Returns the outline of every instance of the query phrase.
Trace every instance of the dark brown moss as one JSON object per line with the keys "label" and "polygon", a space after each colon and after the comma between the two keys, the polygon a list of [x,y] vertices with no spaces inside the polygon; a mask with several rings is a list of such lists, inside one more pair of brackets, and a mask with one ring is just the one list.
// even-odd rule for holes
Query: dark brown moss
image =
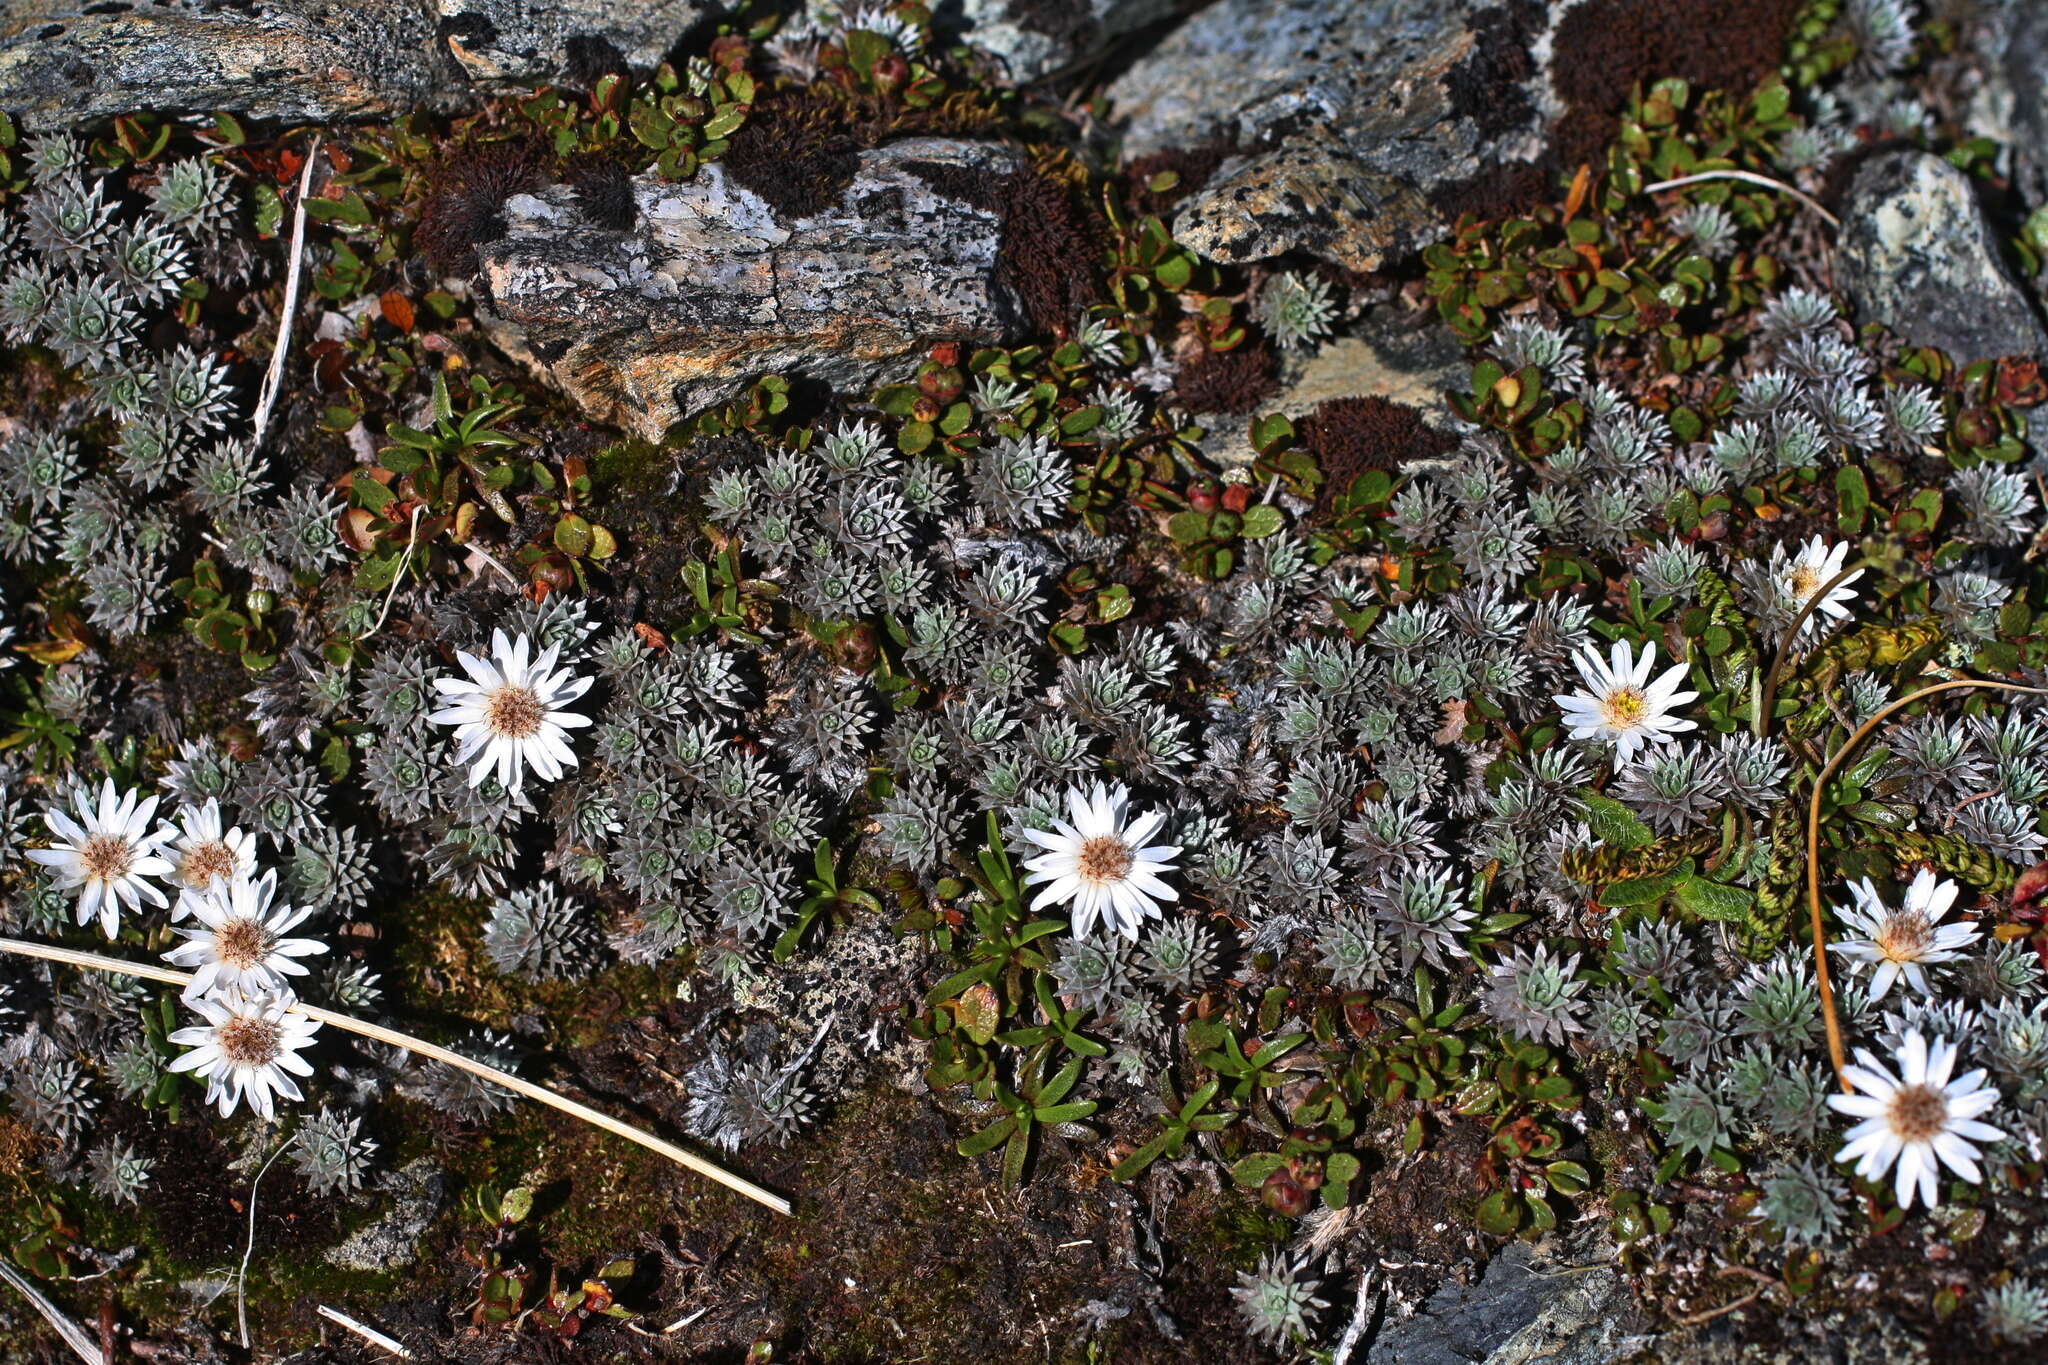
{"label": "dark brown moss", "polygon": [[[121,1133],[155,1164],[142,1197],[142,1209],[169,1251],[190,1265],[209,1266],[238,1256],[249,1237],[249,1176],[228,1170],[233,1155],[217,1136],[217,1124],[190,1091],[183,1120],[175,1126],[123,1104],[109,1114],[122,1121]],[[295,1168],[286,1160],[272,1164],[257,1193],[255,1243],[257,1256],[313,1254],[334,1240],[336,1229],[334,1201],[313,1199]]]}
{"label": "dark brown moss", "polygon": [[769,95],[756,104],[746,124],[735,134],[721,162],[729,176],[767,202],[779,215],[801,217],[817,214],[835,204],[858,171],[860,152],[899,136],[957,136],[988,132],[994,121],[988,109],[972,98],[955,96],[931,108],[909,109],[871,95],[836,93],[820,84]]}
{"label": "dark brown moss", "polygon": [[[1590,0],[1567,13],[1558,26],[1552,63],[1552,85],[1566,110],[1551,126],[1548,152],[1534,161],[1486,167],[1471,178],[1438,187],[1429,197],[1444,215],[1495,219],[1521,212],[1552,195],[1560,178],[1583,164],[1598,167],[1635,90],[1665,77],[1682,77],[1699,89],[1746,91],[1777,68],[1801,0]],[[1475,17],[1476,49],[1447,76],[1453,107],[1489,132],[1501,132],[1527,118],[1531,107],[1520,85],[1531,73],[1526,43],[1542,27],[1542,7],[1529,0],[1518,0]]]}
{"label": "dark brown moss", "polygon": [[564,82],[579,89],[589,90],[607,75],[625,76],[629,71],[629,63],[618,47],[602,35],[576,34],[565,40],[565,59]]}
{"label": "dark brown moss", "polygon": [[600,154],[587,154],[573,160],[566,169],[565,177],[585,218],[595,225],[611,231],[629,231],[637,220],[631,173],[614,158]]}
{"label": "dark brown moss", "polygon": [[1193,412],[1236,414],[1247,413],[1277,389],[1275,356],[1263,342],[1248,342],[1228,351],[1206,352],[1182,368],[1175,382],[1175,392],[1181,404]]}
{"label": "dark brown moss", "polygon": [[1077,205],[1068,185],[1033,169],[1002,178],[996,186],[997,208],[1002,218],[996,279],[1017,297],[1025,318],[1034,331],[1067,335],[1087,307],[1101,299],[1100,274],[1106,243],[1102,227]]}
{"label": "dark brown moss", "polygon": [[1108,242],[1106,224],[1082,207],[1072,187],[1037,167],[998,176],[939,162],[911,162],[905,167],[942,195],[999,215],[1000,224],[995,280],[1016,301],[1020,325],[1034,332],[1067,335],[1086,308],[1101,299],[1101,269]]}
{"label": "dark brown moss", "polygon": [[1510,0],[1472,15],[1470,27],[1475,39],[1471,53],[1447,73],[1446,83],[1453,111],[1473,120],[1482,132],[1492,138],[1527,124],[1536,113],[1523,83],[1536,72],[1531,49],[1546,25],[1545,7],[1537,0]]}
{"label": "dark brown moss", "polygon": [[1343,397],[1322,403],[1296,424],[1300,444],[1313,455],[1326,480],[1317,492],[1316,515],[1327,514],[1357,476],[1368,470],[1395,471],[1411,460],[1440,456],[1455,446],[1455,439],[1426,425],[1419,410],[1378,396]]}
{"label": "dark brown moss", "polygon": [[[1166,214],[1183,199],[1205,187],[1224,160],[1236,152],[1235,139],[1208,142],[1191,148],[1167,148],[1132,160],[1123,168],[1129,183],[1129,202],[1134,210],[1141,213]],[[1161,191],[1153,192],[1148,185],[1157,176],[1170,170],[1178,176],[1176,183]]]}
{"label": "dark brown moss", "polygon": [[1746,92],[1780,65],[1791,26],[1803,6],[1802,0],[1591,0],[1572,9],[1560,22],[1555,41],[1552,83],[1568,111],[1556,126],[1554,142],[1560,165],[1568,170],[1582,163],[1597,164],[1635,88],[1665,77],[1681,77],[1697,88]]}
{"label": "dark brown moss", "polygon": [[502,237],[506,230],[502,211],[506,199],[542,184],[549,160],[533,143],[497,140],[456,149],[427,175],[426,191],[412,241],[434,267],[443,273],[462,274],[475,270],[478,249]]}

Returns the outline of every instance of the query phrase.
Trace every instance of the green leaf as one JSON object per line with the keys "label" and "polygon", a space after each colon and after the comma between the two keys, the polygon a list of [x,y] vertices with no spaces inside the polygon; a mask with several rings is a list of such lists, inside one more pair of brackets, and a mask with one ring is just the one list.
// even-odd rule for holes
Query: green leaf
{"label": "green leaf", "polygon": [[1077,409],[1060,419],[1059,430],[1063,437],[1073,437],[1085,434],[1099,425],[1103,416],[1102,407],[1095,405],[1089,405]]}
{"label": "green leaf", "polygon": [[1605,844],[1627,852],[1655,842],[1655,833],[1630,808],[1615,800],[1589,788],[1580,788],[1578,794],[1586,806],[1589,827],[1594,835]]}
{"label": "green leaf", "polygon": [[281,226],[283,214],[283,203],[279,191],[272,185],[258,183],[254,190],[255,201],[254,226],[259,237],[269,239],[277,236]]}
{"label": "green leaf", "polygon": [[1163,1154],[1176,1135],[1172,1130],[1160,1134],[1129,1154],[1112,1169],[1112,1178],[1118,1181],[1128,1181],[1140,1174],[1154,1161]]}
{"label": "green leaf", "polygon": [[1152,269],[1152,276],[1159,286],[1170,292],[1178,292],[1185,289],[1191,281],[1195,262],[1193,257],[1185,252],[1177,251],[1158,262]]}
{"label": "green leaf", "polygon": [[748,110],[739,106],[729,106],[705,122],[701,130],[707,140],[723,139],[731,136],[745,123]]}
{"label": "green leaf", "polygon": [[993,1037],[1000,1020],[1001,1002],[995,991],[986,982],[977,982],[961,994],[955,1005],[955,1014],[963,1030],[976,1044],[986,1044]]}
{"label": "green leaf", "polygon": [[1624,879],[1607,884],[1599,893],[1600,903],[1612,908],[1623,908],[1656,903],[1672,892],[1676,879],[1668,875],[1651,877]]}
{"label": "green leaf", "polygon": [[524,1187],[518,1187],[506,1193],[499,1204],[499,1221],[510,1224],[520,1223],[532,1214],[534,1199],[533,1191]]}
{"label": "green leaf", "polygon": [[1675,898],[1680,906],[1704,919],[1728,922],[1742,922],[1748,918],[1756,902],[1753,893],[1743,889],[1695,877],[1680,881],[1675,890]]}
{"label": "green leaf", "polygon": [[1521,1226],[1523,1214],[1523,1203],[1506,1190],[1496,1190],[1480,1202],[1475,1219],[1481,1230],[1495,1236],[1509,1236]]}
{"label": "green leaf", "polygon": [[970,1158],[985,1154],[1006,1141],[1016,1129],[1017,1123],[1016,1118],[1006,1116],[977,1133],[963,1139],[957,1147],[961,1155]]}
{"label": "green leaf", "polygon": [[1086,1100],[1045,1108],[1038,1109],[1036,1116],[1039,1121],[1048,1124],[1073,1122],[1091,1115],[1097,1110],[1097,1102],[1093,1100]]}
{"label": "green leaf", "polygon": [[1168,534],[1176,542],[1183,545],[1193,545],[1211,537],[1211,513],[1192,510],[1186,510],[1173,515],[1168,522]]}
{"label": "green leaf", "polygon": [[1243,1188],[1258,1188],[1286,1163],[1286,1158],[1277,1153],[1255,1153],[1242,1158],[1232,1166],[1230,1172],[1233,1182]]}
{"label": "green leaf", "polygon": [[875,63],[892,52],[891,41],[883,35],[864,29],[853,29],[845,35],[845,44],[849,64],[864,78],[871,77]]}
{"label": "green leaf", "polygon": [[1248,506],[1242,517],[1242,535],[1249,539],[1264,539],[1277,533],[1284,525],[1284,516],[1279,508],[1263,503]]}
{"label": "green leaf", "polygon": [[552,539],[557,548],[574,559],[588,555],[593,547],[592,529],[588,521],[576,513],[569,513],[560,519],[555,526]]}
{"label": "green leaf", "polygon": [[1002,1181],[1005,1187],[1012,1188],[1021,1183],[1029,1149],[1029,1130],[1020,1124],[1005,1151],[1002,1172]]}
{"label": "green leaf", "polygon": [[1274,413],[1255,419],[1251,424],[1249,434],[1250,445],[1262,455],[1272,454],[1295,436],[1295,430],[1290,420],[1281,414]]}
{"label": "green leaf", "polygon": [[395,500],[395,496],[388,487],[374,479],[359,474],[352,480],[351,490],[355,504],[373,513],[381,513]]}

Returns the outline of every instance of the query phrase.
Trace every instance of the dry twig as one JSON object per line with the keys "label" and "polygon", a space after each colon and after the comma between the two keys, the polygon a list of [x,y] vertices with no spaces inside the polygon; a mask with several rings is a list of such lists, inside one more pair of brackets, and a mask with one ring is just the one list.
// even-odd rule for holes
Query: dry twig
{"label": "dry twig", "polygon": [[[324,1024],[397,1047],[462,1070],[624,1138],[734,1190],[784,1215],[791,1213],[790,1201],[693,1153],[553,1091],[459,1053],[376,1024],[296,1001],[290,1011]],[[161,967],[17,939],[0,938],[0,952],[147,979],[182,987],[192,982],[192,975]]]}
{"label": "dry twig", "polygon": [[1847,1061],[1826,955],[1827,940],[1820,889],[1819,844],[1820,806],[1828,781],[1885,719],[1924,698],[1955,690],[1992,690],[2048,696],[2048,689],[1985,679],[1955,679],[1917,690],[1881,708],[1851,734],[1822,767],[1814,781],[1809,803],[1806,836],[1806,881],[1816,975],[1832,1065],[1844,1092],[1854,1093],[1844,1074]]}
{"label": "dry twig", "polygon": [[304,160],[295,209],[288,271],[281,311],[278,338],[259,393],[251,440],[252,453],[260,450],[274,408],[281,391],[302,278],[306,209],[316,159],[321,147],[321,138],[316,134]]}
{"label": "dry twig", "polygon": [[1791,196],[1823,218],[1830,226],[1839,229],[1841,221],[1814,197],[1791,185],[1754,172],[1731,169],[1702,172],[1644,186],[1643,193],[1654,193],[1698,183],[1720,180],[1736,180],[1784,193]]}

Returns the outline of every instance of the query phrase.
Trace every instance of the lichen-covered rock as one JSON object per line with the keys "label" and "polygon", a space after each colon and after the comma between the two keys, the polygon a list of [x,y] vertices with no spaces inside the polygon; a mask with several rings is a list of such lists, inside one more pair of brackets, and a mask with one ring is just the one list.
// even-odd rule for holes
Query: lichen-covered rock
{"label": "lichen-covered rock", "polygon": [[186,114],[224,110],[255,118],[316,121],[387,116],[463,105],[478,89],[590,76],[623,66],[652,66],[712,7],[707,0],[271,0],[247,6],[199,0],[81,6],[46,0],[6,0],[0,7],[0,103],[29,130],[74,129],[137,109]]}
{"label": "lichen-covered rock", "polygon": [[1303,249],[1359,271],[1373,270],[1424,245],[1446,230],[1447,216],[1431,197],[1448,187],[1541,155],[1553,104],[1539,60],[1544,9],[1515,0],[1477,9],[1456,0],[1220,0],[1177,29],[1108,89],[1113,114],[1125,122],[1126,150],[1134,154],[1222,143],[1239,151],[1177,213],[1175,238],[1215,260],[1241,263]]}
{"label": "lichen-covered rock", "polygon": [[1986,110],[1994,132],[2005,132],[2016,157],[2021,181],[2033,203],[2048,197],[2048,8],[2040,5],[2016,5],[1995,14],[2006,26],[2001,64],[1993,63],[1982,86],[1985,92],[1995,92]]}
{"label": "lichen-covered rock", "polygon": [[446,38],[450,52],[471,79],[482,85],[535,85],[570,78],[584,83],[608,71],[652,68],[664,60],[677,42],[696,24],[720,7],[707,0],[478,0],[435,0],[438,33]]}
{"label": "lichen-covered rock", "polygon": [[1012,79],[1021,83],[1039,79],[1101,49],[1114,38],[1170,16],[1177,7],[1176,0],[963,0],[955,7],[934,6],[944,27],[958,32],[971,44],[1000,58]]}
{"label": "lichen-covered rock", "polygon": [[2048,335],[2028,299],[2000,259],[1996,242],[1965,173],[1938,156],[1910,149],[1875,157],[1859,168],[1843,210],[1835,278],[1853,306],[1857,323],[1878,321],[1911,344],[1940,347],[1960,364],[2013,354],[2048,356]]}
{"label": "lichen-covered rock", "polygon": [[[1618,1273],[1603,1268],[1581,1276],[1558,1264],[1557,1247],[1535,1248],[1514,1242],[1497,1254],[1476,1284],[1445,1283],[1414,1316],[1390,1322],[1373,1341],[1365,1359],[1369,1365],[1527,1365],[1541,1359],[1581,1365],[1627,1357],[1619,1342],[1637,1316],[1628,1302],[1628,1286]],[[1560,1270],[1573,1276],[1560,1282]]]}
{"label": "lichen-covered rock", "polygon": [[327,1261],[342,1269],[368,1273],[385,1272],[414,1260],[417,1246],[444,1202],[447,1178],[434,1162],[423,1156],[390,1173],[381,1183],[381,1189],[393,1201],[388,1211],[351,1234],[347,1240],[327,1251]]}
{"label": "lichen-covered rock", "polygon": [[736,396],[752,377],[765,373],[802,374],[844,392],[868,388],[938,340],[992,343],[1015,317],[1015,305],[994,282],[1000,215],[949,196],[934,185],[1013,173],[1022,165],[1016,154],[999,146],[942,139],[910,139],[862,153],[858,171],[834,204],[810,216],[779,218],[766,201],[712,164],[681,185],[643,175],[635,184],[636,224],[630,231],[602,231],[583,218],[566,186],[514,197],[505,206],[506,237],[480,251],[482,302],[494,340],[540,369],[589,414],[655,440],[685,414]]}
{"label": "lichen-covered rock", "polygon": [[244,8],[197,0],[171,0],[154,4],[87,7],[44,0],[9,0],[0,32],[0,102],[30,131],[72,129],[135,110],[193,113],[218,110],[288,120],[364,117],[443,103],[449,87],[462,83],[451,59],[437,50],[434,20],[423,0],[280,0]]}
{"label": "lichen-covered rock", "polygon": [[[1294,373],[1278,394],[1257,406],[1258,413],[1277,412],[1297,421],[1323,403],[1349,398],[1376,397],[1416,409],[1432,424],[1448,424],[1452,418],[1443,395],[1470,386],[1470,364],[1461,345],[1446,329],[1423,322],[1389,304],[1373,308],[1356,327],[1355,333],[1327,342]],[[1205,455],[1221,467],[1250,466],[1258,456],[1250,443],[1245,419],[1202,414],[1209,435],[1201,443]]]}

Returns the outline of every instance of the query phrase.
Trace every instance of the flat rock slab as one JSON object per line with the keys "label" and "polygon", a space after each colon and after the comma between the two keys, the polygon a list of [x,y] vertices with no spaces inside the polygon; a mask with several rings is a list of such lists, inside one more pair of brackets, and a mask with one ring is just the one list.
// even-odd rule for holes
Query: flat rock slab
{"label": "flat rock slab", "polygon": [[1629,1356],[1622,1343],[1634,1319],[1628,1286],[1617,1272],[1605,1268],[1589,1271],[1556,1265],[1550,1258],[1518,1241],[1501,1250],[1474,1285],[1446,1283],[1415,1316],[1386,1323],[1364,1357],[1368,1365],[1529,1365],[1544,1360],[1570,1365],[1600,1365]]}
{"label": "flat rock slab", "polygon": [[1960,364],[2017,353],[2048,357],[2048,337],[2029,300],[2001,261],[1991,228],[1981,212],[1967,174],[1940,157],[1916,150],[1875,156],[1858,169],[1842,214],[1835,279],[1853,305],[1857,322],[1878,321],[1910,343],[1940,347]]}
{"label": "flat rock slab", "polygon": [[[1842,211],[1835,276],[1859,323],[1878,322],[1909,343],[1940,348],[1960,365],[2016,354],[2048,361],[2048,334],[2032,298],[2009,272],[1967,175],[1940,157],[1913,149],[1876,156],[1859,168]],[[2048,404],[2024,410],[2026,435],[2038,465],[2048,458]]]}
{"label": "flat rock slab", "polygon": [[418,109],[458,108],[484,89],[543,83],[626,64],[649,67],[713,8],[709,0],[266,0],[240,7],[211,0],[153,0],[88,6],[43,0],[0,0],[0,103],[31,132],[74,129],[129,112],[202,113],[223,110],[252,118],[301,121],[386,117]]}
{"label": "flat rock slab", "polygon": [[2003,84],[2009,108],[1998,111],[2009,127],[1995,130],[2008,132],[2022,183],[2030,199],[2037,203],[2048,194],[2048,6],[2023,3],[1999,14],[2007,27],[2001,69],[1987,85]]}
{"label": "flat rock slab", "polygon": [[626,68],[645,71],[657,66],[693,27],[722,8],[711,0],[439,0],[431,5],[450,52],[473,82],[488,87],[548,84],[568,76],[583,84],[603,72]]}
{"label": "flat rock slab", "polygon": [[1113,117],[1124,121],[1127,155],[1224,143],[1240,150],[1175,217],[1175,237],[1215,261],[1248,262],[1302,249],[1358,271],[1371,271],[1442,236],[1449,225],[1432,193],[1542,154],[1552,105],[1546,73],[1529,49],[1544,50],[1540,33],[1522,31],[1542,12],[1520,4],[1477,7],[1462,0],[1220,0],[1178,28],[1108,88]]}
{"label": "flat rock slab", "polygon": [[646,175],[634,182],[637,222],[630,232],[605,232],[583,218],[566,186],[513,197],[505,206],[506,237],[480,250],[480,310],[497,344],[526,358],[590,415],[654,440],[688,414],[739,395],[757,374],[800,374],[849,392],[906,372],[913,359],[938,340],[994,343],[1017,316],[1014,303],[993,283],[1000,223],[997,213],[950,198],[929,183],[959,172],[999,176],[1022,169],[1017,153],[996,145],[944,139],[909,139],[862,153],[858,171],[835,205],[812,216],[780,219],[765,201],[709,163],[689,183],[671,184]]}
{"label": "flat rock slab", "polygon": [[959,32],[967,41],[1001,59],[1009,76],[1020,84],[1036,80],[1103,50],[1112,39],[1173,15],[1180,0],[961,0],[955,5],[933,5],[942,29]]}

